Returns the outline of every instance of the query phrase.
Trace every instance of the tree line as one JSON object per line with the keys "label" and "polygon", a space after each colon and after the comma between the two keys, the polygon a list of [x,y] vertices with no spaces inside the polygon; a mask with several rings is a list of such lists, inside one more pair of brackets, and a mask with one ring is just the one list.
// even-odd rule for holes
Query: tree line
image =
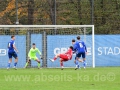
{"label": "tree line", "polygon": [[[120,0],[56,0],[56,3],[55,0],[17,0],[18,6],[18,12],[16,15],[16,0],[0,0],[0,24],[3,25],[11,25],[16,24],[16,16],[18,13],[18,18],[20,26],[21,25],[55,25],[53,24],[60,25],[89,25],[93,23],[95,26],[95,33],[98,34],[120,34]],[[92,10],[92,2],[93,4],[93,11]],[[92,14],[92,12],[93,13],[93,17]],[[55,7],[56,5],[56,9]],[[93,22],[92,20],[93,18]]]}

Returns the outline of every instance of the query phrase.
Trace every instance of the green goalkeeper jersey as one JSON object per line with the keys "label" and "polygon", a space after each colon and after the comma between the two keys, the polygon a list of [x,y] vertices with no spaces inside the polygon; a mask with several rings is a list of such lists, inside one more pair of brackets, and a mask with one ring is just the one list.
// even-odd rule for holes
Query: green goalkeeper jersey
{"label": "green goalkeeper jersey", "polygon": [[41,54],[41,53],[38,48],[32,49],[34,48],[31,48],[28,54],[28,57],[35,57],[37,52],[38,53],[39,53],[40,56]]}

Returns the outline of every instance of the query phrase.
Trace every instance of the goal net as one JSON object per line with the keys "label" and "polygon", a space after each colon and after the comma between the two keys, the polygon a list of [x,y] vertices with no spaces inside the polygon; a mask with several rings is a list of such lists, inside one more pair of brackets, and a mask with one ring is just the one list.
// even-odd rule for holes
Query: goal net
{"label": "goal net", "polygon": [[[68,47],[72,45],[71,40],[74,39],[76,40],[77,35],[78,36],[80,36],[82,41],[84,41],[87,47],[88,54],[86,56],[87,67],[95,67],[95,63],[94,42],[94,25],[0,25],[0,68],[4,68],[7,67],[8,58],[7,49],[7,45],[8,43],[11,39],[11,35],[15,35],[16,37],[15,43],[17,48],[18,48],[19,53],[18,54],[18,67],[22,68],[25,64],[27,59],[28,53],[31,47],[32,43],[36,43],[36,47],[42,52],[43,59],[42,60],[40,59],[38,53],[37,56],[41,62],[41,66],[44,67],[51,67],[55,68],[56,67],[60,67],[59,60],[58,58],[54,63],[53,63],[49,61],[49,58],[53,58],[56,54],[63,53],[64,53],[67,51]],[[75,55],[74,53],[72,60],[67,61],[69,62],[64,62],[64,67],[75,67],[74,61],[75,59]],[[37,62],[31,60],[29,67],[35,67],[37,66]],[[83,66],[81,62],[80,64],[81,68]]]}

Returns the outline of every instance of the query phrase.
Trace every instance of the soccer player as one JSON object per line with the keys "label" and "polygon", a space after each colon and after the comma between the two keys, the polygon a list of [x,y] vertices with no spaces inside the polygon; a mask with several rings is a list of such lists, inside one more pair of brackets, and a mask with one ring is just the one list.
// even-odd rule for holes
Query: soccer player
{"label": "soccer player", "polygon": [[[79,68],[80,68],[79,62],[84,62],[81,60],[78,61],[76,58],[76,55],[75,58],[74,62],[76,66],[75,70]],[[75,39],[73,39],[72,41],[73,47],[75,43]],[[77,50],[73,50],[73,53],[76,53]]]}
{"label": "soccer player", "polygon": [[[76,59],[76,55],[75,58],[74,62],[76,66],[76,68],[80,68],[78,60]],[[75,39],[73,39],[72,41],[73,47],[75,43]],[[76,50],[73,50],[73,53],[76,53]],[[76,70],[76,69],[75,68],[75,70]]]}
{"label": "soccer player", "polygon": [[61,70],[63,70],[63,62],[65,62],[72,59],[73,51],[72,53],[73,48],[74,47],[70,46],[67,52],[62,54],[58,54],[52,59],[48,59],[53,62],[59,57],[60,58],[60,62]]}
{"label": "soccer player", "polygon": [[40,53],[39,54],[42,60],[42,56],[41,53],[38,48],[36,48],[35,42],[34,44],[33,42],[32,47],[29,52],[28,55],[28,61],[26,63],[24,68],[26,68],[28,64],[30,61],[31,60],[37,61],[38,63],[38,70],[40,67],[40,60],[37,58],[36,53]]}
{"label": "soccer player", "polygon": [[[83,62],[83,65],[85,69],[86,67],[86,59],[85,61],[86,57],[85,59],[87,53],[87,49],[85,43],[84,42],[80,40],[80,36],[77,36],[77,40],[73,46],[73,50],[77,51],[76,52],[76,59],[81,62]],[[83,60],[83,61],[79,58],[82,56]],[[77,68],[75,70],[79,68],[77,66]],[[78,65],[77,62],[76,65]]]}
{"label": "soccer player", "polygon": [[13,35],[11,36],[11,40],[12,41],[8,42],[8,54],[9,60],[8,64],[7,69],[9,69],[12,61],[12,57],[16,58],[15,59],[14,68],[17,69],[16,66],[18,61],[18,57],[16,52],[18,52],[18,51],[15,45],[15,36]]}

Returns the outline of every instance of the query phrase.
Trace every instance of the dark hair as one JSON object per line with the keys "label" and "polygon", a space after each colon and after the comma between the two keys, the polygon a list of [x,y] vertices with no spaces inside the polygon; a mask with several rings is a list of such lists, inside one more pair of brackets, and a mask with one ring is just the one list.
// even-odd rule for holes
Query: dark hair
{"label": "dark hair", "polygon": [[77,40],[80,40],[80,36],[77,36]]}
{"label": "dark hair", "polygon": [[72,42],[75,42],[75,39],[72,39]]}
{"label": "dark hair", "polygon": [[31,44],[34,45],[35,45],[35,43]]}
{"label": "dark hair", "polygon": [[15,37],[16,36],[12,35],[11,38]]}
{"label": "dark hair", "polygon": [[73,50],[73,46],[68,47]]}

